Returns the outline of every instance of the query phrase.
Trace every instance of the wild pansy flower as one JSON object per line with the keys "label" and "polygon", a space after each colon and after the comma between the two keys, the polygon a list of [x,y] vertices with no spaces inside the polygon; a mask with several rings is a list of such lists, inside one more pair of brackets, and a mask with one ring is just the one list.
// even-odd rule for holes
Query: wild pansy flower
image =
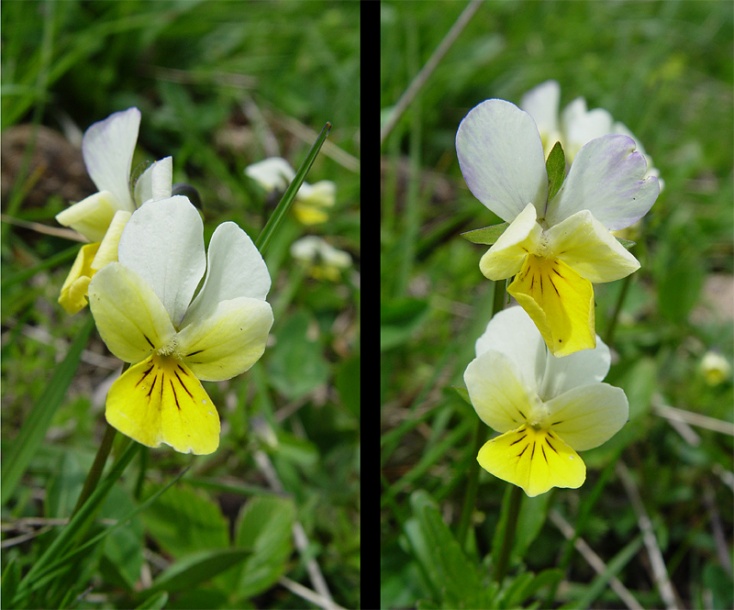
{"label": "wild pansy flower", "polygon": [[[653,167],[652,160],[645,152],[638,138],[634,136],[624,124],[615,121],[609,112],[600,108],[588,110],[585,99],[580,97],[569,103],[559,115],[560,87],[557,81],[549,80],[528,91],[521,100],[520,108],[530,114],[538,125],[546,156],[548,156],[556,141],[560,141],[566,155],[566,161],[570,164],[583,146],[593,139],[609,134],[619,134],[628,136],[636,142],[638,152],[644,155],[647,162],[647,176],[659,177],[659,171]],[[659,180],[661,191],[663,187],[663,181]]]}
{"label": "wild pansy flower", "polygon": [[154,447],[164,443],[183,453],[208,454],[218,448],[220,423],[216,408],[199,381],[225,381],[248,370],[262,355],[273,320],[272,307],[265,301],[271,282],[267,268],[259,252],[245,232],[232,222],[224,222],[214,231],[206,254],[204,249],[203,224],[199,213],[185,196],[174,196],[142,207],[133,213],[122,234],[119,244],[119,261],[109,264],[95,274],[89,286],[90,307],[101,337],[114,355],[131,365],[111,387],[106,400],[106,420],[120,432],[147,446]]}
{"label": "wild pansy flower", "polygon": [[130,182],[131,165],[138,134],[141,116],[137,107],[113,114],[105,120],[93,124],[85,133],[82,143],[82,153],[89,174],[99,191],[58,214],[55,219],[61,224],[74,229],[92,242],[82,247],[62,288],[59,302],[68,313],[74,314],[86,306],[88,285],[93,275],[108,263],[117,260],[117,246],[123,229],[132,212],[146,201],[171,197],[172,168],[171,157],[167,157],[151,165],[138,179],[132,193]]}
{"label": "wild pansy flower", "polygon": [[[312,225],[324,223],[328,220],[328,209],[334,206],[336,190],[335,184],[331,181],[321,181],[311,185],[305,182],[300,187],[292,206],[294,214],[300,223],[306,225]],[[272,157],[248,166],[245,170],[246,175],[256,181],[267,192],[283,193],[297,173],[284,158]]]}
{"label": "wild pansy flower", "polygon": [[328,280],[334,282],[339,281],[342,271],[350,267],[351,263],[351,258],[349,254],[332,246],[322,238],[315,236],[306,236],[292,243],[290,250],[292,256],[304,265],[311,277],[318,280]]}
{"label": "wild pansy flower", "polygon": [[512,307],[495,315],[476,344],[476,357],[465,370],[464,378],[472,404],[481,420],[500,434],[482,447],[476,459],[482,467],[495,476],[520,487],[531,497],[544,493],[553,487],[579,488],[585,480],[586,466],[576,452],[598,447],[619,431],[628,419],[628,402],[623,390],[601,382],[610,368],[610,350],[599,338],[595,349],[558,359],[547,351],[539,332],[525,312],[520,307]]}
{"label": "wild pansy flower", "polygon": [[[532,117],[509,102],[494,99],[483,102],[470,111],[459,126],[456,141],[459,163],[469,189],[485,206],[509,224],[480,261],[480,270],[488,279],[501,280],[516,276],[508,290],[533,319],[552,353],[558,357],[595,346],[593,283],[609,282],[625,277],[639,268],[639,262],[609,233],[633,224],[650,209],[659,192],[656,177],[643,178],[646,170],[645,158],[635,150],[635,142],[623,135],[609,135],[589,141],[579,152],[562,184],[557,180],[550,184],[540,135]],[[563,178],[562,154],[560,174]]]}
{"label": "wild pansy flower", "polygon": [[711,350],[705,353],[699,364],[699,368],[706,383],[711,386],[716,386],[721,384],[731,378],[731,366],[726,358],[721,354],[715,351]]}

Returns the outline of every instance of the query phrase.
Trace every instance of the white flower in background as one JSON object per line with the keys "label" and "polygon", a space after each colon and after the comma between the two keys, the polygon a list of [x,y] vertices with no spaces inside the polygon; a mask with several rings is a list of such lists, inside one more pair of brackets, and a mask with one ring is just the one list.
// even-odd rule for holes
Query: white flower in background
{"label": "white flower in background", "polygon": [[464,378],[472,404],[481,420],[501,434],[485,443],[477,457],[479,464],[494,476],[520,487],[531,497],[544,493],[554,487],[579,488],[586,479],[586,467],[577,452],[597,447],[607,441],[622,428],[628,418],[628,402],[623,390],[601,382],[610,368],[610,350],[599,338],[594,349],[559,359],[549,353],[535,325],[521,308],[513,307],[495,315],[476,344],[476,357],[467,367]]}
{"label": "white flower in background", "polygon": [[718,352],[712,351],[707,351],[701,361],[699,367],[707,384],[711,386],[717,386],[731,378],[731,366],[726,358]]}
{"label": "white flower in background", "polygon": [[530,115],[508,102],[494,99],[486,101],[473,108],[460,124],[456,138],[456,147],[462,173],[471,192],[490,210],[510,224],[480,260],[480,270],[490,280],[502,280],[515,276],[507,290],[534,320],[552,353],[560,357],[595,346],[594,299],[592,283],[610,282],[627,276],[639,268],[639,262],[609,232],[633,225],[649,210],[659,193],[657,178],[645,177],[645,158],[636,150],[634,141],[627,136],[609,135],[589,141],[580,151],[557,192],[550,188],[543,146],[535,123]]}
{"label": "white flower in background", "polygon": [[59,302],[69,314],[73,314],[85,307],[87,302],[87,289],[92,276],[108,263],[117,260],[117,245],[126,222],[137,207],[148,201],[170,197],[172,186],[172,157],[167,157],[151,165],[138,179],[132,192],[130,181],[132,159],[137,139],[141,116],[137,107],[112,114],[106,119],[94,124],[85,132],[82,143],[82,153],[89,174],[99,191],[58,214],[56,218],[59,223],[75,230],[92,242],[82,247],[62,288]]}
{"label": "white flower in background", "polygon": [[[536,123],[540,132],[546,156],[549,154],[556,141],[561,142],[568,163],[570,164],[584,145],[591,140],[609,134],[626,135],[634,140],[640,153],[644,155],[647,162],[647,176],[659,177],[659,171],[653,167],[652,159],[646,154],[641,143],[624,124],[615,121],[609,112],[600,108],[588,110],[584,97],[577,98],[567,105],[559,116],[560,88],[558,82],[550,80],[535,87],[524,95],[519,107],[532,116]],[[661,191],[663,187],[663,181],[659,179]]]}
{"label": "white flower in background", "polygon": [[349,268],[352,262],[349,254],[332,246],[322,238],[315,236],[306,236],[294,242],[291,246],[290,252],[293,257],[304,265],[312,277],[320,280],[324,279],[335,282],[339,281],[342,270]]}
{"label": "white flower in background", "polygon": [[132,365],[110,388],[106,402],[106,418],[114,428],[144,445],[154,447],[164,443],[183,453],[208,454],[218,448],[220,427],[217,411],[199,380],[218,381],[229,379],[249,369],[262,356],[273,320],[272,307],[265,301],[271,282],[267,268],[258,250],[245,232],[232,222],[224,222],[213,232],[207,254],[204,249],[203,224],[199,213],[185,196],[175,196],[143,207],[132,214],[119,240],[119,262],[112,262],[96,273],[89,286],[90,307],[101,337],[114,355]]}
{"label": "white flower in background", "polygon": [[[299,189],[292,207],[294,213],[299,222],[305,225],[311,225],[320,224],[328,220],[328,209],[334,206],[336,197],[336,187],[333,181],[321,181],[311,185],[304,182]],[[284,158],[272,157],[248,166],[245,170],[246,175],[257,182],[265,190],[269,193],[283,193],[297,173]]]}

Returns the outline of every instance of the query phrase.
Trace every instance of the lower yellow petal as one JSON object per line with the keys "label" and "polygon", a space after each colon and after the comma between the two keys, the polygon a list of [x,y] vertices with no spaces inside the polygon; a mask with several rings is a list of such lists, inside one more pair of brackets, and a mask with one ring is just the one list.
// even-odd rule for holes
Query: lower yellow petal
{"label": "lower yellow petal", "polygon": [[329,217],[327,213],[315,206],[298,201],[293,204],[293,212],[299,222],[304,225],[312,225],[321,224],[327,221]]}
{"label": "lower yellow petal", "polygon": [[553,487],[572,488],[579,488],[585,480],[586,470],[584,463],[575,451],[550,430],[537,430],[530,426],[524,425],[518,429],[505,433],[498,437],[487,442],[480,450],[477,459],[482,468],[499,478],[522,488],[528,496],[533,497],[548,491]]}
{"label": "lower yellow petal", "polygon": [[553,356],[565,356],[581,350],[594,348],[596,344],[594,300],[592,283],[583,278],[570,267],[560,260],[528,255],[521,270],[507,290],[527,312],[536,325]]}
{"label": "lower yellow petal", "polygon": [[111,386],[106,403],[106,417],[108,422],[120,432],[149,447],[157,447],[163,442],[181,453],[208,454],[216,450],[219,444],[220,423],[217,411],[201,384],[186,365],[170,357],[153,355],[129,369]]}
{"label": "lower yellow petal", "polygon": [[101,243],[94,243],[82,246],[62,287],[58,301],[67,313],[71,314],[75,314],[86,306],[88,301],[87,296],[88,287],[94,272],[92,265]]}

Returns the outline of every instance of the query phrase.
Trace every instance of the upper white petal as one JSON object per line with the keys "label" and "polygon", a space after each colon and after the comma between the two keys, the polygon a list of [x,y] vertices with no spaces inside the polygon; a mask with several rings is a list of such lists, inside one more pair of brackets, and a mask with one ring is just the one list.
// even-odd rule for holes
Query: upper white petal
{"label": "upper white petal", "polygon": [[245,174],[260,184],[265,190],[270,191],[276,190],[280,191],[284,191],[295,176],[295,172],[288,162],[284,159],[279,157],[272,157],[248,166],[245,170]]}
{"label": "upper white petal", "polygon": [[168,312],[174,325],[178,328],[206,268],[206,260],[203,236],[203,224],[199,213],[185,196],[175,196],[170,198],[144,205],[133,213],[121,237],[118,254],[120,263],[135,271],[153,288]]}
{"label": "upper white petal", "polygon": [[[558,117],[560,98],[560,86],[557,81],[549,80],[535,87],[523,95],[520,106],[520,108],[531,115],[535,121],[543,139],[549,138],[557,135],[559,131]],[[550,142],[551,147],[555,142]]]}
{"label": "upper white petal", "polygon": [[490,320],[485,331],[476,343],[476,353],[478,357],[487,352],[494,351],[503,354],[512,362],[524,386],[537,393],[537,389],[543,378],[547,352],[544,341],[532,320],[521,307],[516,306],[500,311]]}
{"label": "upper white petal", "polygon": [[135,185],[135,202],[139,206],[148,201],[155,200],[159,200],[171,197],[172,193],[172,157],[169,156],[155,162],[140,176]]}
{"label": "upper white petal", "polygon": [[607,135],[590,141],[583,147],[573,162],[568,175],[557,195],[549,204],[546,219],[549,225],[557,224],[579,211],[586,209],[609,230],[617,230],[631,225],[648,212],[660,192],[656,177],[643,178],[647,169],[644,157],[636,148],[635,143],[631,138],[620,135]]}
{"label": "upper white petal", "polygon": [[271,279],[266,265],[261,255],[248,235],[233,222],[225,222],[218,226],[213,234],[209,245],[206,277],[203,286],[192,303],[182,323],[182,327],[196,322],[209,316],[221,302],[241,297],[247,297],[264,300],[271,286]]}
{"label": "upper white petal", "polygon": [[130,192],[130,173],[141,117],[140,111],[136,107],[112,114],[106,119],[89,126],[83,137],[82,146],[83,157],[89,174],[99,191],[110,191],[114,196],[120,209],[134,211],[134,205]]}
{"label": "upper white petal", "polygon": [[481,103],[470,111],[460,124],[456,138],[457,153],[462,173],[471,192],[488,208],[504,220],[510,222],[531,202],[535,205],[540,216],[544,213],[548,184],[543,148],[537,126],[530,115],[507,101],[492,99]]}

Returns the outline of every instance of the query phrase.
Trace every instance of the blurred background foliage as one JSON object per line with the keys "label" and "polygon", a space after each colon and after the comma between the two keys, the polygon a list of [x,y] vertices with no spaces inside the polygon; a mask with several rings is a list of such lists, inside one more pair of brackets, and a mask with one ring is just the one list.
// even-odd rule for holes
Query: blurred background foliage
{"label": "blurred background foliage", "polygon": [[[161,447],[131,467],[98,516],[97,529],[128,512],[190,466],[183,478],[105,543],[79,559],[61,580],[65,592],[50,587],[32,602],[38,607],[222,607],[310,607],[297,587],[312,589],[314,564],[336,604],[356,608],[360,593],[359,390],[359,153],[360,149],[359,4],[291,1],[245,2],[180,0],[101,2],[10,1],[2,4],[2,443],[7,456],[74,337],[86,326],[88,310],[69,318],[55,302],[79,245],[58,233],[54,215],[96,190],[87,177],[79,149],[83,130],[114,112],[136,105],[143,114],[132,176],[156,159],[173,155],[174,181],[191,184],[200,193],[207,237],[218,223],[233,219],[255,239],[278,200],[243,175],[246,166],[270,156],[283,156],[297,169],[327,120],[334,126],[306,181],[332,180],[336,185],[336,202],[326,223],[306,227],[289,217],[264,254],[274,282],[269,296],[276,318],[266,355],[246,375],[205,387],[220,411],[223,427],[220,449],[211,456],[191,458]],[[104,396],[120,367],[93,331],[76,373],[18,487],[3,498],[4,586],[12,587],[63,529],[49,518],[68,518],[102,434]],[[304,235],[317,235],[349,254],[353,262],[334,282],[316,279],[290,255],[291,242]],[[301,528],[301,547],[294,546],[292,528]]]}
{"label": "blurred background foliage", "polygon": [[[541,607],[620,607],[620,596],[606,584],[615,575],[643,607],[666,607],[640,534],[629,488],[639,490],[680,607],[724,608],[734,604],[732,572],[734,399],[731,374],[734,307],[734,199],[732,172],[734,144],[733,32],[734,10],[730,2],[527,2],[513,1],[483,2],[382,146],[381,304],[382,370],[382,607],[454,607],[462,599],[504,608],[536,602]],[[442,527],[456,531],[470,465],[475,459],[471,437],[476,415],[455,391],[491,312],[492,285],[479,273],[478,262],[486,248],[466,242],[458,233],[500,222],[466,188],[456,160],[454,140],[459,121],[478,103],[493,96],[519,104],[523,93],[550,78],[561,83],[561,108],[581,96],[590,108],[605,108],[637,136],[665,180],[665,189],[641,226],[635,253],[642,265],[630,282],[613,341],[614,361],[607,381],[625,389],[630,401],[630,424],[606,445],[581,455],[589,468],[586,483],[578,490],[557,490],[525,504],[535,506],[536,522],[513,555],[514,577],[504,591],[472,598],[471,587],[487,587],[492,541],[506,484],[483,472],[474,519],[476,536],[465,559]],[[464,1],[407,3],[385,0],[381,5],[381,111],[384,125],[399,99],[467,5]],[[624,283],[595,286],[597,332],[604,337]],[[561,534],[558,517],[569,522],[605,563],[606,574],[599,576]],[[724,357],[723,369],[706,368],[709,351]],[[528,572],[546,574],[536,588],[526,578]],[[623,485],[626,471],[634,487]],[[558,566],[561,574],[541,572]]]}

